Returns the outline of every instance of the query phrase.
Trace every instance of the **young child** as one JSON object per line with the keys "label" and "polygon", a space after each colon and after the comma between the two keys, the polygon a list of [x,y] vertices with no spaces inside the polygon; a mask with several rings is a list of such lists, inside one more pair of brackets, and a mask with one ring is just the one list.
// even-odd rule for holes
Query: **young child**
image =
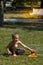
{"label": "young child", "polygon": [[13,54],[13,56],[17,56],[15,55],[24,53],[24,50],[22,49],[18,49],[19,43],[21,45],[26,49],[30,50],[32,54],[34,51],[34,50],[22,43],[19,39],[19,35],[17,34],[12,34],[12,41],[8,44],[7,49],[8,54],[12,54],[11,55]]}

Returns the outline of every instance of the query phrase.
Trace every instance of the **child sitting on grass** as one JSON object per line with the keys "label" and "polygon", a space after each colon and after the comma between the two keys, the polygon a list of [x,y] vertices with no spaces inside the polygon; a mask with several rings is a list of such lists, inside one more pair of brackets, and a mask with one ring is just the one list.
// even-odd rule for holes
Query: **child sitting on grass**
{"label": "child sitting on grass", "polygon": [[34,51],[34,50],[22,43],[19,39],[19,35],[17,34],[12,34],[12,41],[8,44],[7,49],[8,54],[10,54],[14,56],[17,56],[17,54],[23,54],[24,53],[24,49],[18,49],[19,44],[20,44],[25,48],[31,51],[32,54]]}

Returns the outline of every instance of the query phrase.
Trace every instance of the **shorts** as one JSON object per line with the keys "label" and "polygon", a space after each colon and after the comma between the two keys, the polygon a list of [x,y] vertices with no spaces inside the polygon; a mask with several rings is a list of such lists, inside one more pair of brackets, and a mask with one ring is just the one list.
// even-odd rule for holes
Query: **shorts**
{"label": "shorts", "polygon": [[[20,48],[18,48],[15,53],[17,54],[15,55],[21,55],[26,51],[24,49]],[[13,54],[13,50],[12,49],[8,49],[12,52],[12,56]]]}

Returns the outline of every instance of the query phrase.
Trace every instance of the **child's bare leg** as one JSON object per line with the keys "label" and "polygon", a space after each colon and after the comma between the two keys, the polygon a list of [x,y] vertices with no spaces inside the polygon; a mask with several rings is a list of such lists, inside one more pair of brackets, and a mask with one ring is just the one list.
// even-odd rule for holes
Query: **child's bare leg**
{"label": "child's bare leg", "polygon": [[18,49],[14,48],[13,51],[13,56],[18,56],[16,54],[16,50]]}

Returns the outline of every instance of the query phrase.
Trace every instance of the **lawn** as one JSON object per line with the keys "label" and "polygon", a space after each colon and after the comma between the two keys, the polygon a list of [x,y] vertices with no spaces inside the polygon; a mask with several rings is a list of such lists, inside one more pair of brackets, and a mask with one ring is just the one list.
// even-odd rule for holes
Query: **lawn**
{"label": "lawn", "polygon": [[[43,30],[34,29],[28,28],[26,28],[22,26],[18,27],[17,26],[12,28],[10,27],[6,28],[8,27],[0,27],[0,65],[41,65],[39,64],[43,65]],[[23,55],[18,55],[17,57],[9,56],[5,55],[6,51],[6,47],[7,45],[11,40],[11,36],[13,32],[17,32],[19,34],[20,38],[21,41],[28,46],[29,46],[34,49],[36,50],[37,57],[35,58],[29,58],[27,55],[31,52],[29,51],[27,49]],[[21,46],[20,45],[20,47],[21,47]]]}

